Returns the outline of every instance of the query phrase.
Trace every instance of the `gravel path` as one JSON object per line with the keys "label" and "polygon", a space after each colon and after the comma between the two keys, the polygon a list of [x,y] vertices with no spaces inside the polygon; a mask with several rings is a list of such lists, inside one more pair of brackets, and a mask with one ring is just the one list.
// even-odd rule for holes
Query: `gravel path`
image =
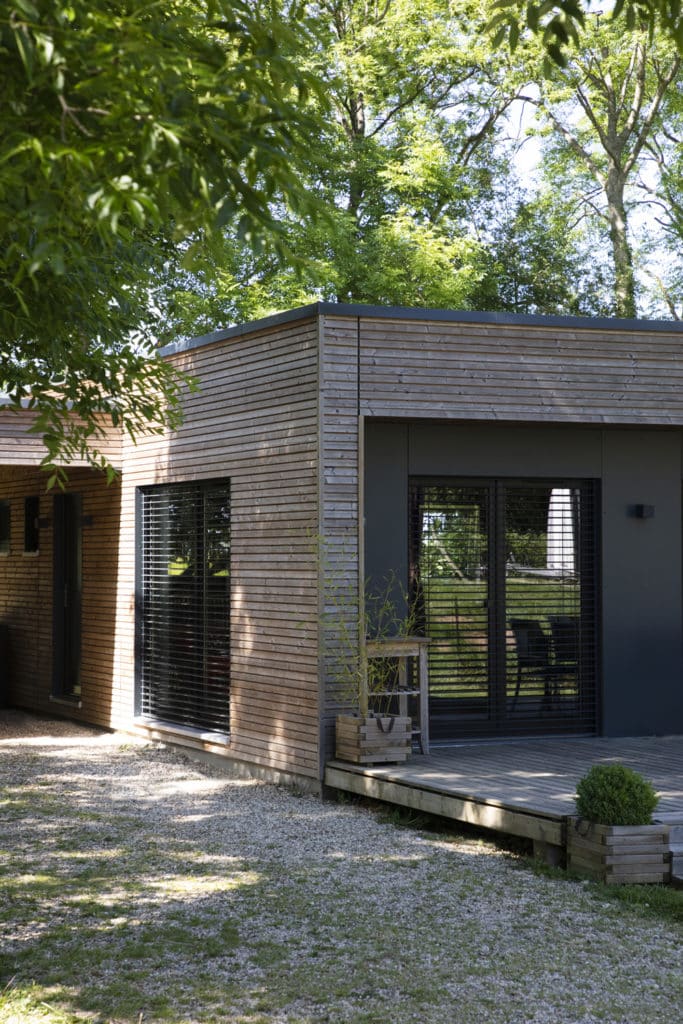
{"label": "gravel path", "polygon": [[11,716],[0,712],[0,797],[2,804],[0,939],[0,1023],[5,1024],[71,1024],[82,1020],[121,1024],[319,1024],[482,1024],[655,1024],[680,1021],[683,1003],[681,930],[646,913],[604,900],[596,886],[538,876],[516,858],[479,839],[446,837],[397,826],[356,805],[328,803],[188,761],[162,748],[60,723]]}

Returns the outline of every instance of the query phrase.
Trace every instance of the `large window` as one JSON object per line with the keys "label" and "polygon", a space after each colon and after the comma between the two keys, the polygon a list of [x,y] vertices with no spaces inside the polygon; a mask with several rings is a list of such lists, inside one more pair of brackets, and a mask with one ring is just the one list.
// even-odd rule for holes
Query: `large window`
{"label": "large window", "polygon": [[138,559],[137,676],[137,713],[148,718],[194,728],[227,731],[229,727],[230,634],[230,502],[228,482],[223,480],[142,488],[139,492],[138,509],[139,555]]}
{"label": "large window", "polygon": [[470,735],[504,735],[557,732],[593,732],[597,725],[596,646],[597,579],[596,488],[592,481],[465,480],[413,481],[411,489],[412,519],[411,565],[414,591],[426,634],[430,637],[430,714],[432,735],[446,739]]}

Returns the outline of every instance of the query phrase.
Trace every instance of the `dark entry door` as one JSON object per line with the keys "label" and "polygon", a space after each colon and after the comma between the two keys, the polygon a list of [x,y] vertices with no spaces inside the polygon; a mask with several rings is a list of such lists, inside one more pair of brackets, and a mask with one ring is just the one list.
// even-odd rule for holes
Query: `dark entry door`
{"label": "dark entry door", "polygon": [[60,494],[53,497],[54,546],[53,559],[53,646],[54,654],[53,677],[53,695],[67,699],[79,697],[81,692],[80,674],[81,656],[82,572],[81,536],[82,532],[82,509],[81,496],[77,494]]}
{"label": "dark entry door", "polygon": [[434,738],[566,732],[590,732],[596,729],[596,595],[595,491],[591,481],[415,481],[411,484],[412,534],[411,566],[415,596],[426,634],[430,637],[430,718]]}

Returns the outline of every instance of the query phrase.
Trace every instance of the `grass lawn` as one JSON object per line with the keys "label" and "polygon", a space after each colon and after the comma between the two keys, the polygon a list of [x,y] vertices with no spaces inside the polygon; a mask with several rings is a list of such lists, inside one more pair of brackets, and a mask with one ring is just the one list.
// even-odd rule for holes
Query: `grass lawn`
{"label": "grass lawn", "polygon": [[[473,707],[480,701],[483,710],[489,695],[488,600],[489,594],[487,581],[449,578],[433,578],[425,581],[426,607],[425,632],[433,640],[429,651],[430,665],[430,692],[435,699],[469,701]],[[507,623],[514,618],[535,620],[548,637],[551,632],[548,616],[558,615],[579,616],[580,597],[578,584],[566,581],[509,577],[505,582],[505,618]],[[512,699],[516,691],[517,673],[517,653],[512,631],[508,626],[506,633],[506,649],[505,670],[507,696]],[[526,672],[523,679],[523,694],[528,697],[542,696],[544,688],[542,673]],[[565,698],[576,697],[579,685],[575,666],[556,682]]]}
{"label": "grass lawn", "polygon": [[121,743],[108,736],[92,743],[0,744],[0,803],[3,823],[0,844],[0,1023],[5,1024],[162,1024],[445,1024],[594,1024],[653,1024],[680,1019],[682,1001],[683,894],[646,887],[619,893],[531,866],[520,854],[497,847],[479,836],[447,834],[425,821],[412,825],[354,804],[333,804],[195,765],[164,750]]}

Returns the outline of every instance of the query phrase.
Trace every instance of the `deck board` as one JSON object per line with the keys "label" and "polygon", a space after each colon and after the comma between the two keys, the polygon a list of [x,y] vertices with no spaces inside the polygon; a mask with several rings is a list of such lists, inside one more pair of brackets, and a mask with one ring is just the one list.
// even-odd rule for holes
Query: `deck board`
{"label": "deck board", "polygon": [[683,814],[683,736],[669,737],[608,738],[552,738],[433,747],[429,755],[415,754],[405,765],[359,766],[332,761],[327,764],[326,783],[334,787],[491,828],[549,842],[561,843],[563,822],[574,813],[575,786],[581,777],[595,763],[622,763],[644,774],[653,784],[660,797],[658,812],[669,815]]}

